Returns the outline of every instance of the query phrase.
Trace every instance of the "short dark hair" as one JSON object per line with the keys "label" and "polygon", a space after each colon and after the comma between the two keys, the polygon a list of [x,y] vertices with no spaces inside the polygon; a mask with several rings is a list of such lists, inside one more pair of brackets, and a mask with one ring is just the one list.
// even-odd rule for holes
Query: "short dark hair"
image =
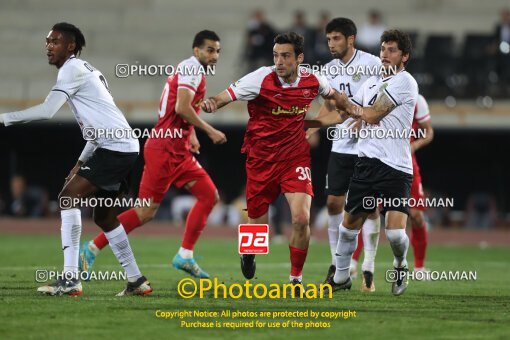
{"label": "short dark hair", "polygon": [[356,36],[357,34],[357,30],[356,26],[352,20],[347,18],[334,18],[327,24],[326,29],[326,33],[337,32],[342,33],[346,38],[350,36]]}
{"label": "short dark hair", "polygon": [[84,36],[79,28],[69,23],[65,22],[55,24],[52,28],[52,31],[57,31],[61,33],[64,37],[72,39],[75,43],[76,46],[74,50],[74,55],[79,56],[83,47],[85,47],[86,44]]}
{"label": "short dark hair", "polygon": [[274,39],[274,43],[277,44],[292,44],[293,46],[296,57],[304,52],[304,37],[294,32],[285,32],[287,33],[282,33],[277,35]]}
{"label": "short dark hair", "polygon": [[202,30],[195,35],[193,42],[192,48],[199,47],[203,45],[205,40],[220,41],[220,39],[218,35],[213,31],[207,30]]}
{"label": "short dark hair", "polygon": [[410,38],[408,34],[404,32],[397,30],[387,30],[383,32],[380,40],[381,44],[385,42],[396,42],[399,50],[401,50],[403,55],[408,54],[410,60],[412,48],[412,43]]}

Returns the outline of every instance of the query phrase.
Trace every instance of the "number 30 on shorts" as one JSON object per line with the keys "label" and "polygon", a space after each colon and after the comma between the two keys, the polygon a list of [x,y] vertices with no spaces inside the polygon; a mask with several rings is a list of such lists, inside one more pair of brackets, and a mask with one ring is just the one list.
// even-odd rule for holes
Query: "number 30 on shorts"
{"label": "number 30 on shorts", "polygon": [[306,180],[311,181],[311,171],[309,167],[297,167],[296,169],[296,173],[298,173],[301,175],[297,178],[300,180]]}

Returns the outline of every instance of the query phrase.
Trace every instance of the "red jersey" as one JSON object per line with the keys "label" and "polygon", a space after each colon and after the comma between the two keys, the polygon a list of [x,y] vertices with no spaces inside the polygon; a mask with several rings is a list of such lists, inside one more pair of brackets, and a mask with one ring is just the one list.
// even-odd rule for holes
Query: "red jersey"
{"label": "red jersey", "polygon": [[[190,134],[195,126],[189,124],[178,115],[175,110],[178,89],[183,88],[194,92],[194,97],[192,103],[196,113],[200,115],[201,106],[206,90],[206,84],[204,70],[203,66],[199,62],[193,55],[179,64],[174,75],[169,76],[166,83],[161,96],[159,108],[159,119],[146,143],[146,147],[166,150],[168,152],[179,157],[184,157],[190,154],[189,147]],[[167,136],[163,139],[161,136]]]}
{"label": "red jersey", "polygon": [[276,74],[275,67],[263,67],[245,76],[226,89],[233,101],[238,100],[248,101],[249,119],[243,145],[241,151],[251,157],[263,159],[267,161],[282,161],[297,157],[304,154],[309,154],[309,145],[305,137],[304,122],[307,110],[314,98],[318,95],[328,96],[333,90],[324,76],[313,74],[301,69],[298,77],[293,84],[287,84]]}
{"label": "red jersey", "polygon": [[[424,97],[420,93],[418,96],[417,103],[415,109],[412,125],[412,129],[416,132],[419,127],[419,123],[421,123],[430,120],[430,113],[428,105]],[[412,155],[413,164],[413,168],[416,168],[415,173],[419,168],[414,152]],[[415,140],[414,136],[411,136],[411,144]]]}
{"label": "red jersey", "polygon": [[[412,130],[417,131],[419,127],[419,123],[421,123],[430,120],[430,113],[428,105],[424,97],[420,94],[419,94],[415,108],[413,120],[412,125]],[[411,137],[411,143],[415,140],[414,136]]]}

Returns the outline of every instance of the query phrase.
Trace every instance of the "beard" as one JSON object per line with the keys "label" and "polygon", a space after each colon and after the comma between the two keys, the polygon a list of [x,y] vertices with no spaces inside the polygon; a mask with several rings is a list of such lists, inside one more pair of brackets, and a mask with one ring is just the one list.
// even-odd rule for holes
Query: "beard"
{"label": "beard", "polygon": [[396,64],[392,64],[384,65],[384,70],[386,75],[394,75],[401,70],[404,66],[402,59]]}
{"label": "beard", "polygon": [[334,59],[343,59],[347,53],[348,50],[346,49],[340,52],[336,52],[332,54],[332,55]]}

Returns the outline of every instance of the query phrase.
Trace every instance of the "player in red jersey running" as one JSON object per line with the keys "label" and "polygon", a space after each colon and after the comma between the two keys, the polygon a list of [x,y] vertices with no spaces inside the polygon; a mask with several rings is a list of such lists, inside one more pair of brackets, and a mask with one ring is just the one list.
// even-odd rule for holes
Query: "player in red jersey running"
{"label": "player in red jersey running", "polygon": [[[336,103],[347,101],[347,96],[334,91],[324,76],[310,73],[305,69],[298,67],[304,60],[303,50],[304,38],[293,32],[278,35],[274,40],[273,56],[275,65],[271,67],[263,67],[245,76],[214,97],[205,100],[202,106],[205,112],[213,112],[233,101],[239,100],[248,101],[249,120],[241,152],[246,154],[247,187],[246,194],[249,222],[253,224],[268,224],[268,205],[275,200],[281,192],[285,195],[291,210],[293,228],[289,244],[291,268],[290,280],[302,293],[302,271],[307,254],[310,234],[309,221],[311,200],[313,195],[310,170],[311,162],[309,145],[305,137],[304,122],[306,113],[313,99],[319,95]],[[254,255],[242,255],[241,260],[242,274],[248,279],[253,278],[256,269]]]}
{"label": "player in red jersey running", "polygon": [[[145,164],[139,190],[139,198],[150,198],[150,206],[137,207],[126,211],[118,216],[127,233],[153,219],[166,192],[172,184],[180,188],[184,186],[197,200],[187,218],[184,236],[179,250],[172,262],[173,266],[197,277],[206,278],[210,275],[200,268],[193,257],[194,246],[206,224],[208,216],[219,198],[216,187],[207,173],[193,156],[192,152],[197,153],[200,146],[193,127],[203,130],[216,145],[226,143],[226,136],[220,131],[215,129],[199,117],[201,103],[206,92],[205,67],[216,65],[220,51],[220,40],[215,32],[204,30],[196,34],[193,43],[193,56],[181,62],[176,69],[176,73],[169,77],[163,91],[159,108],[159,119],[145,145],[144,152]],[[80,252],[80,270],[90,271],[96,255],[109,243],[102,232],[93,241],[83,243]],[[161,138],[167,132],[180,131],[172,138]]]}
{"label": "player in red jersey running", "polygon": [[[423,137],[417,138],[411,138],[411,147],[413,167],[413,180],[411,188],[411,198],[416,202],[423,202],[424,196],[419,165],[416,158],[416,151],[429,144],[433,139],[434,133],[430,118],[430,113],[428,105],[424,97],[419,94],[413,121],[413,130],[423,132]],[[419,203],[415,206],[410,208],[411,236],[411,243],[414,253],[414,272],[420,271],[427,272],[424,265],[427,243],[427,231],[424,216],[424,212],[425,208],[423,204]]]}

